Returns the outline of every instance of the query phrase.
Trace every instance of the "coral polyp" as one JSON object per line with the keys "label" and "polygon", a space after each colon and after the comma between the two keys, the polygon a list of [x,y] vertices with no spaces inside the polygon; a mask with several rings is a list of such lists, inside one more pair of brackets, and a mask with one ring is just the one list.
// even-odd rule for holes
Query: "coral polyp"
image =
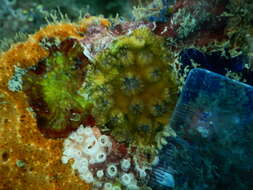
{"label": "coral polyp", "polygon": [[26,75],[24,77],[24,90],[28,97],[29,103],[36,114],[36,117],[39,129],[47,136],[52,137],[61,137],[67,135],[72,130],[78,127],[84,120],[87,115],[85,110],[87,103],[82,96],[78,94],[78,90],[81,86],[84,80],[85,74],[85,67],[87,63],[87,59],[82,55],[82,49],[74,39],[67,39],[57,44],[57,39],[45,39],[41,42],[44,48],[49,48],[50,55],[46,59],[42,60],[36,65],[29,68]]}
{"label": "coral polyp", "polygon": [[83,89],[87,95],[87,100],[93,102],[92,114],[94,115],[97,123],[102,129],[109,129],[112,136],[118,141],[143,146],[147,145],[152,146],[156,144],[154,136],[158,133],[162,131],[167,123],[176,101],[176,97],[177,85],[172,70],[172,66],[173,58],[163,45],[163,39],[153,34],[148,28],[143,27],[133,31],[128,35],[119,37],[106,49],[97,55],[93,64],[88,66],[85,84]]}

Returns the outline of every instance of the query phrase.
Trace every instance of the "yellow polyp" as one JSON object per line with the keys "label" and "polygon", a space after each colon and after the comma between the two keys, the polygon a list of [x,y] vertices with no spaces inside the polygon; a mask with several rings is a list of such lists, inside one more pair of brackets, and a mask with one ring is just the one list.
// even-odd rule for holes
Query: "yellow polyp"
{"label": "yellow polyp", "polygon": [[96,85],[101,85],[105,83],[105,78],[103,74],[102,73],[98,73],[94,79],[94,83],[98,84]]}
{"label": "yellow polyp", "polygon": [[[127,143],[134,146],[144,147],[154,148],[156,144],[155,137],[159,132],[163,131],[164,127],[168,122],[171,114],[176,102],[177,96],[177,84],[172,69],[172,63],[174,60],[170,53],[165,48],[163,39],[155,35],[147,28],[141,28],[133,31],[130,35],[122,36],[117,39],[106,49],[96,56],[94,64],[89,67],[86,78],[86,84],[83,89],[88,95],[93,105],[92,112],[97,122],[98,126],[102,127],[106,127],[111,130],[111,134],[116,140]],[[170,95],[165,95],[168,91]],[[154,104],[159,103],[159,105]]]}

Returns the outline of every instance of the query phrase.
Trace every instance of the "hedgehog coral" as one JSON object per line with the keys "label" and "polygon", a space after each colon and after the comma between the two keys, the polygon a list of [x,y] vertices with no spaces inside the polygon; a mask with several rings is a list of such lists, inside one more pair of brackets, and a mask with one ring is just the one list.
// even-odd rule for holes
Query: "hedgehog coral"
{"label": "hedgehog coral", "polygon": [[130,35],[120,37],[111,44],[111,46],[99,54],[95,58],[95,63],[91,65],[87,68],[87,73],[86,80],[83,91],[87,96],[87,100],[94,103],[92,112],[98,124],[103,130],[107,128],[112,131],[109,133],[118,141],[133,144],[141,147],[143,146],[152,147],[156,144],[154,136],[163,129],[169,118],[176,101],[176,97],[177,85],[173,75],[171,66],[172,58],[163,45],[164,43],[161,38],[151,33],[149,29],[143,27],[133,31]]}

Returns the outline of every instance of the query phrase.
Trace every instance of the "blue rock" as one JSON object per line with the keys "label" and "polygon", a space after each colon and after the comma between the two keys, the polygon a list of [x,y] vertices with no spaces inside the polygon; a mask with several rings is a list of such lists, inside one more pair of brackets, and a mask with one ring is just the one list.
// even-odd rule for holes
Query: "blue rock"
{"label": "blue rock", "polygon": [[[253,189],[253,162],[253,87],[227,78],[221,75],[202,69],[193,69],[188,76],[174,112],[170,125],[177,133],[177,137],[171,137],[167,139],[169,143],[159,152],[159,163],[153,167],[153,172],[158,169],[166,172],[172,175],[175,180],[175,185],[176,189],[205,190],[217,190],[221,189],[238,190],[249,190]],[[151,182],[159,183],[155,176],[156,172],[151,177]]]}

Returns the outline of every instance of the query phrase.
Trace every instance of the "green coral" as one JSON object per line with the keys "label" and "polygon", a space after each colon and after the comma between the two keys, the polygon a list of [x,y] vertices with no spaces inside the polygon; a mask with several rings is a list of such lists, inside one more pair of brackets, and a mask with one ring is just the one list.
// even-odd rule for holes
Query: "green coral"
{"label": "green coral", "polygon": [[110,134],[119,141],[137,145],[141,147],[144,145],[152,146],[156,144],[154,137],[164,129],[165,124],[167,124],[176,101],[177,86],[173,74],[171,64],[173,60],[170,54],[163,45],[164,43],[163,39],[151,33],[149,29],[145,28],[141,28],[134,31],[130,35],[121,37],[114,41],[109,48],[97,55],[95,59],[95,63],[87,68],[87,73],[85,85],[83,90],[87,95],[88,100],[93,103],[92,113],[95,118],[98,125],[104,130],[111,130]]}
{"label": "green coral", "polygon": [[31,68],[25,77],[25,91],[29,98],[31,107],[35,111],[39,127],[43,131],[49,136],[53,134],[59,137],[69,130],[77,128],[83,121],[86,116],[85,110],[87,107],[87,103],[84,99],[78,92],[84,80],[86,59],[82,54],[82,49],[75,41],[67,40],[60,44],[58,48],[54,47],[52,52],[47,59],[42,61],[35,66]]}

